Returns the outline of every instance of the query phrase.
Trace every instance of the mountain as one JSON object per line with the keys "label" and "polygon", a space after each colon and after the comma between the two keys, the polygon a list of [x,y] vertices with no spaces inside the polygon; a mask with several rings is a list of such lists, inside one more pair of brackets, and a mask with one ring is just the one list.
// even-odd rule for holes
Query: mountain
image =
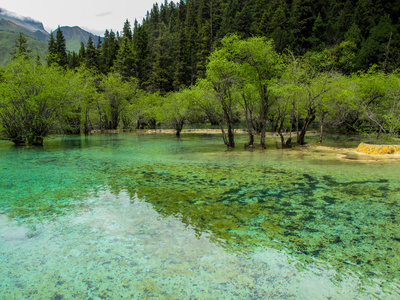
{"label": "mountain", "polygon": [[[18,38],[20,32],[27,38],[29,48],[40,55],[44,60],[48,47],[48,39],[50,35],[44,28],[44,25],[40,22],[28,17],[23,17],[4,9],[0,8],[0,66],[5,66],[11,59],[10,53],[14,48],[15,42]],[[91,35],[95,46],[97,46],[99,36],[90,33],[76,26],[72,27],[64,26],[59,28],[62,30],[66,42],[67,50],[71,52],[74,51],[78,53],[82,42],[86,45],[90,35]],[[102,37],[100,41],[104,41]]]}
{"label": "mountain", "polygon": [[48,32],[44,28],[43,24],[40,22],[27,17],[22,17],[1,8],[0,9],[0,31],[10,32],[17,33],[21,33],[28,37],[30,37],[42,41],[46,41],[48,37]]}
{"label": "mountain", "polygon": [[[72,52],[73,51],[77,52],[78,53],[81,46],[81,42],[83,42],[86,47],[89,37],[90,36],[91,36],[95,46],[97,46],[99,36],[93,34],[84,30],[77,26],[72,27],[66,26],[65,26],[60,27],[60,28],[66,41],[67,50]],[[54,38],[55,36],[55,32],[53,32],[54,34]],[[104,39],[100,38],[102,42],[102,40]]]}

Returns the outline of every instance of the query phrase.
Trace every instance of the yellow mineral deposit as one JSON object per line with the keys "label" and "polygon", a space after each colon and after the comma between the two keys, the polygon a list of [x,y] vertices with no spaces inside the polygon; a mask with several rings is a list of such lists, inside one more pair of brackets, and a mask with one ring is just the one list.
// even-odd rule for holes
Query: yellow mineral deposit
{"label": "yellow mineral deposit", "polygon": [[372,145],[364,143],[361,143],[357,148],[356,152],[359,152],[367,154],[376,154],[380,155],[387,154],[400,154],[400,145]]}

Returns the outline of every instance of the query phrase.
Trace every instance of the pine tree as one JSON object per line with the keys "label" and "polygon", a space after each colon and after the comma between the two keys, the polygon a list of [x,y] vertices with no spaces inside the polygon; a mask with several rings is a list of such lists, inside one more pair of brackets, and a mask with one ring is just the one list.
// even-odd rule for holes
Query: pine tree
{"label": "pine tree", "polygon": [[85,46],[83,42],[81,42],[81,46],[78,54],[78,61],[80,65],[83,65],[85,63],[86,57],[86,51]]}
{"label": "pine tree", "polygon": [[79,67],[79,60],[78,56],[74,50],[71,55],[71,53],[68,53],[68,68],[72,70],[78,67]]}
{"label": "pine tree", "polygon": [[57,53],[58,63],[60,66],[64,67],[66,66],[68,62],[67,58],[66,41],[63,35],[62,31],[60,27],[59,26],[56,35],[56,43],[55,45]]}
{"label": "pine tree", "polygon": [[57,54],[56,43],[52,32],[51,31],[49,38],[48,45],[48,49],[47,62],[49,66],[50,66],[57,63]]}
{"label": "pine tree", "polygon": [[14,60],[20,57],[24,57],[22,58],[27,59],[29,58],[29,54],[33,51],[32,50],[28,48],[28,46],[27,39],[24,37],[22,33],[20,33],[18,38],[15,42],[15,45],[13,50],[10,54],[12,55],[12,59]]}
{"label": "pine tree", "polygon": [[126,80],[134,76],[134,66],[135,60],[134,62],[133,43],[132,41],[133,37],[130,28],[129,21],[127,20],[124,26],[124,33],[120,41],[119,49],[114,64],[114,70],[117,72]]}
{"label": "pine tree", "polygon": [[322,19],[321,14],[318,14],[318,16],[315,21],[314,24],[312,31],[312,35],[310,39],[309,40],[312,47],[312,50],[317,51],[321,51],[325,48],[326,32],[327,25],[324,23]]}
{"label": "pine tree", "polygon": [[130,23],[127,18],[124,24],[123,31],[123,37],[127,38],[130,41],[128,42],[132,42],[133,36],[131,27]]}
{"label": "pine tree", "polygon": [[146,29],[144,26],[140,26],[136,20],[135,21],[133,36],[133,46],[135,57],[135,77],[138,78],[140,87],[143,88],[149,79],[149,75],[150,63],[149,65],[150,57],[150,52],[148,46],[148,37]]}
{"label": "pine tree", "polygon": [[198,29],[196,25],[195,0],[187,0],[187,10],[185,24],[185,30],[186,52],[184,58],[186,61],[186,66],[187,68],[185,76],[187,77],[188,81],[187,85],[191,85],[194,84],[197,78],[197,35]]}
{"label": "pine tree", "polygon": [[85,59],[85,64],[86,68],[94,70],[98,70],[98,59],[97,50],[94,46],[92,36],[89,36],[86,49],[85,55],[86,61]]}
{"label": "pine tree", "polygon": [[161,23],[159,28],[161,28],[159,37],[155,41],[153,52],[153,65],[151,74],[150,78],[150,82],[152,91],[157,92],[164,94],[173,90],[173,76],[172,67],[173,63],[170,51],[171,45],[171,39],[170,34],[166,28],[165,24]]}
{"label": "pine tree", "polygon": [[56,64],[62,67],[66,67],[68,63],[68,58],[66,48],[66,42],[61,29],[58,26],[58,29],[56,33],[56,40],[51,32],[48,44],[48,54],[47,59],[48,65],[51,65]]}

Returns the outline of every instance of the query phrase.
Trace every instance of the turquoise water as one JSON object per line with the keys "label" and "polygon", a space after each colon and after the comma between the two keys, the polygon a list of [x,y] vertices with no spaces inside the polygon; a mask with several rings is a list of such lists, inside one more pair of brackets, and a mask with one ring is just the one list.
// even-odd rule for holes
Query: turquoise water
{"label": "turquoise water", "polygon": [[[55,137],[45,142],[44,148],[16,147],[0,141],[0,299],[68,299],[72,298],[113,299],[145,299],[149,298],[180,299],[398,299],[400,295],[400,219],[399,215],[400,193],[400,160],[376,157],[369,158],[346,150],[335,151],[306,148],[284,151],[275,149],[275,140],[270,139],[267,151],[226,150],[219,135],[187,134],[178,140],[172,135],[123,133],[96,135],[88,137]],[[238,144],[244,144],[247,136],[237,135]]]}

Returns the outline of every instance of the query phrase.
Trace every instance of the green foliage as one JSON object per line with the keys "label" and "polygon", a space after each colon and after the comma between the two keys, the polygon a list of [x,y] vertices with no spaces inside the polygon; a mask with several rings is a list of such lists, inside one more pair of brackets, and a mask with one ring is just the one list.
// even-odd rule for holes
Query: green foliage
{"label": "green foliage", "polygon": [[0,85],[1,102],[0,103],[0,121],[7,137],[16,144],[21,143],[26,143],[32,145],[39,145],[43,143],[43,139],[51,132],[61,126],[60,121],[61,116],[66,115],[71,107],[71,101],[74,99],[71,87],[71,83],[72,75],[57,67],[43,67],[20,57],[7,66],[3,75],[3,79]]}
{"label": "green foliage", "polygon": [[27,39],[20,33],[18,38],[15,42],[14,50],[10,53],[12,55],[12,59],[14,60],[19,58],[21,57],[24,59],[29,59],[29,55],[32,51],[32,50],[28,48]]}
{"label": "green foliage", "polygon": [[119,73],[110,73],[106,76],[104,76],[99,86],[102,92],[99,100],[101,104],[99,108],[103,115],[101,122],[106,129],[117,129],[119,126],[122,119],[123,122],[123,128],[129,128],[131,121],[126,115],[127,112],[133,103],[133,99],[137,91],[137,81],[133,79],[127,80]]}
{"label": "green foliage", "polygon": [[119,45],[119,49],[115,60],[113,70],[119,73],[125,79],[131,78],[135,76],[134,65],[135,62],[134,57],[132,38],[132,35],[129,22],[127,19],[124,26],[124,34],[120,41]]}
{"label": "green foliage", "polygon": [[[127,19],[121,34],[106,30],[103,44],[99,41],[97,48],[91,37],[86,47],[82,42],[79,53],[67,53],[63,34],[60,28],[49,38],[47,67],[42,67],[39,59],[35,66],[31,59],[24,65],[20,58],[29,56],[29,49],[36,49],[35,43],[23,36],[13,36],[15,62],[2,74],[2,127],[14,141],[36,142],[24,128],[29,113],[38,123],[49,124],[49,129],[43,133],[32,133],[39,141],[52,130],[70,133],[88,132],[92,129],[153,128],[159,123],[175,128],[179,134],[184,125],[195,118],[221,127],[225,144],[229,147],[234,147],[234,128],[239,122],[245,124],[249,137],[249,146],[253,146],[254,135],[260,134],[260,146],[264,145],[265,132],[268,127],[280,134],[284,146],[284,131],[297,131],[298,143],[303,144],[307,129],[320,126],[321,136],[326,125],[329,130],[376,132],[390,137],[399,133],[399,87],[397,70],[400,66],[400,38],[398,22],[398,9],[380,2],[364,1],[295,1],[187,0],[189,1],[155,3],[140,25],[135,19],[133,30]],[[68,104],[51,116],[42,116],[43,112],[35,108],[43,104],[27,105],[22,103],[45,103],[44,98],[61,100],[51,93],[62,95],[68,85],[69,91],[63,101]],[[10,118],[5,112],[11,112],[20,115],[17,119],[19,135],[11,132]],[[10,37],[0,31],[0,37],[6,36],[7,42]],[[11,48],[4,56],[10,57]]]}
{"label": "green foliage", "polygon": [[62,67],[66,67],[68,62],[67,55],[66,46],[66,42],[61,29],[59,26],[56,33],[56,37],[55,39],[52,32],[50,35],[48,45],[48,51],[47,62],[49,66],[50,66],[55,64]]}
{"label": "green foliage", "polygon": [[[12,53],[15,48],[15,43],[18,41],[20,33],[16,33],[0,31],[0,66],[6,66],[12,59]],[[47,50],[47,43],[43,41],[36,40],[24,35],[23,37],[26,38],[28,49],[32,50],[31,55],[33,56],[40,55],[41,59],[45,59],[45,53]]]}
{"label": "green foliage", "polygon": [[87,69],[98,70],[99,68],[98,50],[94,47],[93,41],[91,36],[90,35],[88,41],[87,46],[85,52],[85,65]]}

